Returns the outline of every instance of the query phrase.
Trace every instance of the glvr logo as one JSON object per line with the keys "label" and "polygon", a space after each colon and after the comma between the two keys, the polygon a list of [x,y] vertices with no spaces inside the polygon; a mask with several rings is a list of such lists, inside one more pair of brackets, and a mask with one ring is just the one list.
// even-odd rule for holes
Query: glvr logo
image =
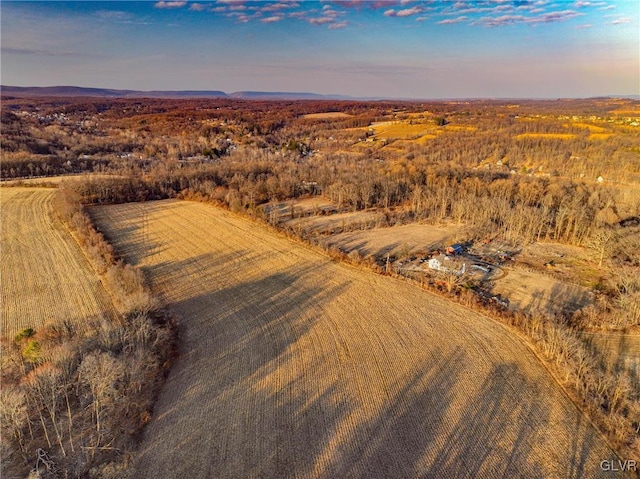
{"label": "glvr logo", "polygon": [[636,460],[603,460],[600,464],[601,470],[606,471],[614,472],[625,471],[638,471],[638,465]]}

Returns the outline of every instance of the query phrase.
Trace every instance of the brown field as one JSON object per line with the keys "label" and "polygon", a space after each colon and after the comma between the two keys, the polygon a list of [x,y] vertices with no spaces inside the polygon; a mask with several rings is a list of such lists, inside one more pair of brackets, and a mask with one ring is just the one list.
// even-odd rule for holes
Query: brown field
{"label": "brown field", "polygon": [[372,211],[362,210],[362,211],[339,213],[326,216],[312,216],[292,219],[284,222],[287,226],[316,234],[329,234],[338,231],[342,231],[346,229],[368,229],[384,221],[384,213],[379,211]]}
{"label": "brown field", "polygon": [[399,226],[342,233],[331,236],[325,240],[326,245],[339,247],[345,252],[357,251],[364,256],[374,255],[378,256],[404,254],[411,254],[415,252],[427,252],[431,249],[442,248],[448,244],[453,243],[460,228],[456,227],[440,227],[418,224],[410,224]]}
{"label": "brown field", "polygon": [[337,210],[337,205],[328,199],[321,197],[311,197],[292,200],[281,202],[273,202],[261,205],[265,216],[269,219],[273,217],[279,221],[284,221],[301,216],[316,215]]}
{"label": "brown field", "polygon": [[531,313],[547,313],[572,312],[592,302],[588,289],[581,286],[558,280],[540,273],[511,268],[504,268],[506,275],[495,281],[492,292],[504,298],[509,300],[509,308],[513,310],[520,310]]}
{"label": "brown field", "polygon": [[343,112],[325,112],[323,113],[319,113],[302,115],[303,118],[308,119],[318,119],[349,118],[354,116]]}
{"label": "brown field", "polygon": [[11,336],[26,326],[37,329],[45,323],[69,320],[79,323],[91,318],[109,317],[114,312],[111,300],[77,244],[56,217],[51,202],[56,190],[49,189],[25,188],[0,188],[1,218],[0,244],[1,248],[1,279],[0,298],[2,322],[2,333]]}
{"label": "brown field", "polygon": [[44,184],[47,186],[50,185],[58,185],[63,181],[80,180],[90,178],[97,180],[99,179],[120,178],[124,178],[124,176],[120,175],[97,174],[93,173],[86,173],[84,174],[75,174],[40,177],[26,178],[10,180],[3,180],[0,184],[3,186],[15,186],[13,185],[22,186],[22,185],[29,186],[36,186]]}
{"label": "brown field", "polygon": [[91,211],[96,221],[127,259],[142,267],[156,291],[162,295],[181,322],[181,354],[171,372],[143,438],[140,454],[134,467],[134,477],[298,478],[517,477],[571,478],[576,477],[615,477],[616,473],[601,473],[599,461],[616,458],[607,443],[563,392],[527,346],[505,328],[487,318],[399,281],[338,264],[324,256],[269,232],[254,223],[208,205],[176,201],[96,207]]}

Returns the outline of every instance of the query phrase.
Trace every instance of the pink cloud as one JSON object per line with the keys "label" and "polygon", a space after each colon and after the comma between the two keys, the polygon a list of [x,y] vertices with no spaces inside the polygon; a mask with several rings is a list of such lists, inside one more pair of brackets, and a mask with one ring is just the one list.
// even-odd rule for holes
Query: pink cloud
{"label": "pink cloud", "polygon": [[186,5],[187,1],[159,1],[153,5],[156,8],[167,9],[176,8],[180,8]]}
{"label": "pink cloud", "polygon": [[398,4],[398,0],[373,0],[375,1],[367,0],[335,0],[332,2],[343,7],[354,8],[359,8],[366,7],[371,9],[375,9],[386,8],[392,5]]}
{"label": "pink cloud", "polygon": [[331,23],[335,21],[335,17],[318,17],[316,18],[312,18],[308,20],[310,24],[317,25],[321,25]]}
{"label": "pink cloud", "polygon": [[463,16],[462,16],[452,19],[447,19],[437,22],[437,24],[443,25],[447,25],[460,23],[465,21],[469,17]]}
{"label": "pink cloud", "polygon": [[396,14],[396,16],[401,17],[405,17],[415,15],[423,12],[422,8],[416,6],[409,9],[407,9],[399,10]]}
{"label": "pink cloud", "polygon": [[328,27],[330,29],[336,29],[345,28],[348,24],[348,22],[346,21],[342,21],[342,22],[330,24]]}
{"label": "pink cloud", "polygon": [[277,22],[283,19],[283,16],[277,15],[273,16],[272,16],[261,19],[260,21],[264,23],[272,23]]}

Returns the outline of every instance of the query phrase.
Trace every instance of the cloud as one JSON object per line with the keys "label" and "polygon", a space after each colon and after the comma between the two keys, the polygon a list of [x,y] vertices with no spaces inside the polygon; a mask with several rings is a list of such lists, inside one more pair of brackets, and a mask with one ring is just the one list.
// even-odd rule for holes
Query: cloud
{"label": "cloud", "polygon": [[210,5],[205,5],[197,3],[194,3],[190,5],[189,10],[194,11],[203,11],[209,9]]}
{"label": "cloud", "polygon": [[461,16],[456,18],[451,19],[447,19],[437,22],[437,24],[444,25],[448,25],[455,24],[463,22],[469,18],[465,16]]}
{"label": "cloud", "polygon": [[390,9],[384,12],[384,16],[391,17],[395,17],[397,14],[395,10],[394,9]]}
{"label": "cloud", "polygon": [[285,2],[281,1],[281,2],[271,4],[267,4],[267,5],[258,9],[259,11],[266,12],[274,12],[287,9],[296,8],[300,6],[298,2]]}
{"label": "cloud", "polygon": [[177,8],[181,8],[187,4],[187,2],[185,1],[166,1],[162,0],[154,4],[154,8],[167,9]]}
{"label": "cloud", "polygon": [[606,7],[608,6],[606,2],[598,1],[600,2],[594,2],[582,0],[578,0],[573,4],[576,8],[597,7]]}
{"label": "cloud", "polygon": [[359,8],[366,7],[370,9],[374,9],[387,8],[392,5],[396,5],[399,3],[398,0],[373,0],[375,1],[367,0],[334,0],[333,3],[348,8]]}
{"label": "cloud", "polygon": [[129,20],[133,17],[129,12],[119,11],[104,10],[100,10],[96,12],[95,11],[95,15],[104,20],[121,21]]}
{"label": "cloud", "polygon": [[588,29],[593,27],[593,25],[589,24],[582,24],[584,25],[579,25],[574,28],[578,29]]}
{"label": "cloud", "polygon": [[[343,28],[348,24],[344,22],[338,22],[338,18],[347,12],[335,10],[332,6],[328,5],[324,5],[321,12],[320,12],[322,16],[317,17],[305,18],[305,20],[314,25],[323,25],[327,24],[334,25],[339,25],[337,26],[330,26],[330,28]],[[315,12],[312,10],[308,13],[317,13],[317,9]]]}
{"label": "cloud", "polygon": [[585,14],[570,10],[565,10],[561,11],[550,12],[535,16],[513,15],[504,15],[497,17],[483,17],[471,24],[475,25],[480,24],[489,27],[496,27],[520,23],[534,25],[546,23],[552,23],[565,21],[583,16]]}
{"label": "cloud", "polygon": [[338,29],[345,28],[348,24],[348,22],[346,21],[341,21],[343,22],[334,23],[329,25],[328,28],[331,29]]}
{"label": "cloud", "polygon": [[283,19],[284,17],[280,15],[274,15],[276,16],[272,16],[264,18],[260,20],[263,23],[272,23],[277,22]]}
{"label": "cloud", "polygon": [[609,22],[610,25],[617,25],[628,24],[633,23],[633,19],[628,17],[622,17]]}
{"label": "cloud", "polygon": [[308,13],[305,11],[297,11],[295,12],[288,12],[287,15],[288,17],[293,18],[304,19],[307,17]]}
{"label": "cloud", "polygon": [[522,15],[505,15],[498,17],[481,17],[478,21],[473,23],[475,24],[479,23],[485,26],[490,27],[504,26],[516,23],[526,22],[529,18]]}
{"label": "cloud", "polygon": [[400,10],[396,13],[396,16],[401,17],[405,17],[415,15],[423,12],[422,8],[417,6],[408,9],[404,9]]}
{"label": "cloud", "polygon": [[325,24],[332,23],[335,21],[335,17],[315,17],[317,18],[312,18],[308,19],[308,23],[315,25],[321,25]]}
{"label": "cloud", "polygon": [[550,12],[539,17],[535,17],[531,19],[531,23],[550,23],[564,21],[585,15],[571,10],[564,10],[562,11]]}

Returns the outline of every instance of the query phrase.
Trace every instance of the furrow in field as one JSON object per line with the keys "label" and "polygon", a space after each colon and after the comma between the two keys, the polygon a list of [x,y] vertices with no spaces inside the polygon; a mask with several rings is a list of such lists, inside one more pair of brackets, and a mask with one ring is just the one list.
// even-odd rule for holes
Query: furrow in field
{"label": "furrow in field", "polygon": [[599,462],[615,457],[603,439],[565,395],[526,346],[504,328],[485,317],[399,281],[344,266],[236,216],[208,205],[176,201],[164,201],[133,205],[101,206],[91,210],[94,218],[119,251],[142,268],[181,322],[181,355],[167,381],[145,435],[135,469],[135,477],[299,478],[514,477],[603,477]]}

